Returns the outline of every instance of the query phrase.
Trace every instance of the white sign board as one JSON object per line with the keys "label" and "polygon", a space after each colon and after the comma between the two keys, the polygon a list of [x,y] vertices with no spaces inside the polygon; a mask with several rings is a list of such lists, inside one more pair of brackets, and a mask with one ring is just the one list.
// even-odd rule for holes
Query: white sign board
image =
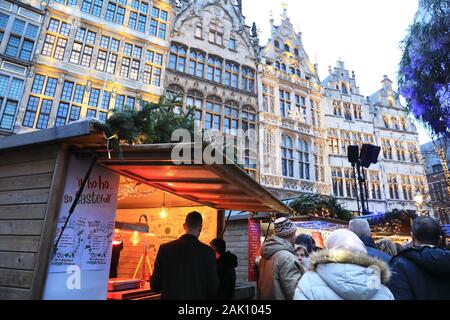
{"label": "white sign board", "polygon": [[[99,166],[95,166],[87,183],[76,208],[63,232],[56,251],[53,255],[50,264],[44,292],[44,299],[51,300],[102,300],[106,299],[112,249],[112,243],[115,222],[119,181],[119,176]],[[54,244],[56,242],[68,217],[70,209],[90,165],[90,162],[71,157],[58,222]]]}

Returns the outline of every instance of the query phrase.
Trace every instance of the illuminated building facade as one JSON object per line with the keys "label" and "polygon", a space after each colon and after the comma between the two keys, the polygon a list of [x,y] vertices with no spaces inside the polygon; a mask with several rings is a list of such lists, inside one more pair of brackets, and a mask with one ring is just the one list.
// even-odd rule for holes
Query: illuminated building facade
{"label": "illuminated building facade", "polygon": [[165,71],[166,55],[169,46],[168,33],[172,10],[168,1],[126,0],[53,0],[45,2],[45,15],[32,64],[26,80],[24,92],[15,124],[15,132],[59,126],[84,118],[106,119],[110,110],[118,109],[137,108],[140,100],[156,102],[163,93],[163,79]]}

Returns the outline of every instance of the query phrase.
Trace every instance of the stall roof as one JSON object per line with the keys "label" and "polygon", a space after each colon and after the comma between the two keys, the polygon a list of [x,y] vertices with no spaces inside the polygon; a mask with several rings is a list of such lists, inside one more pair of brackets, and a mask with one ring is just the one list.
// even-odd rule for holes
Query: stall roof
{"label": "stall roof", "polygon": [[[175,165],[171,159],[174,144],[123,146],[121,154],[109,153],[106,147],[106,140],[102,132],[94,129],[91,121],[86,120],[62,127],[48,129],[7,137],[0,139],[0,152],[13,148],[18,148],[40,144],[65,143],[75,148],[78,153],[86,156],[97,155],[99,164],[127,177],[192,201],[220,210],[236,210],[252,212],[289,212],[292,210],[279,200],[271,193],[248,175],[239,166],[232,164],[195,164],[193,160],[183,165]],[[204,148],[204,145],[191,145],[195,148]]]}

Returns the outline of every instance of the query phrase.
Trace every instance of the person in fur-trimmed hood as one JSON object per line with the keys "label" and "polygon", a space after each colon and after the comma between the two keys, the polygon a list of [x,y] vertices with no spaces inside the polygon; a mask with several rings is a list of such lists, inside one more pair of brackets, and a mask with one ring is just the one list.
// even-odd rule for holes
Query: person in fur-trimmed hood
{"label": "person in fur-trimmed hood", "polygon": [[310,267],[311,271],[307,272],[300,280],[295,291],[294,300],[394,300],[394,296],[385,285],[389,280],[391,274],[388,266],[385,262],[369,256],[364,245],[357,235],[348,230],[341,229],[334,232],[328,237],[326,244],[326,250],[312,254],[311,257]]}

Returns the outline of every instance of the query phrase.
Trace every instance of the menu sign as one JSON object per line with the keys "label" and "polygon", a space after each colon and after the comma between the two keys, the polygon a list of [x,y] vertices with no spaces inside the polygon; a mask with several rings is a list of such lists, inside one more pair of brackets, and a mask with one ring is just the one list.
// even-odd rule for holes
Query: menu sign
{"label": "menu sign", "polygon": [[260,255],[261,239],[261,232],[260,221],[255,219],[249,219],[248,222],[248,281],[251,282],[257,281],[257,273],[256,258]]}

